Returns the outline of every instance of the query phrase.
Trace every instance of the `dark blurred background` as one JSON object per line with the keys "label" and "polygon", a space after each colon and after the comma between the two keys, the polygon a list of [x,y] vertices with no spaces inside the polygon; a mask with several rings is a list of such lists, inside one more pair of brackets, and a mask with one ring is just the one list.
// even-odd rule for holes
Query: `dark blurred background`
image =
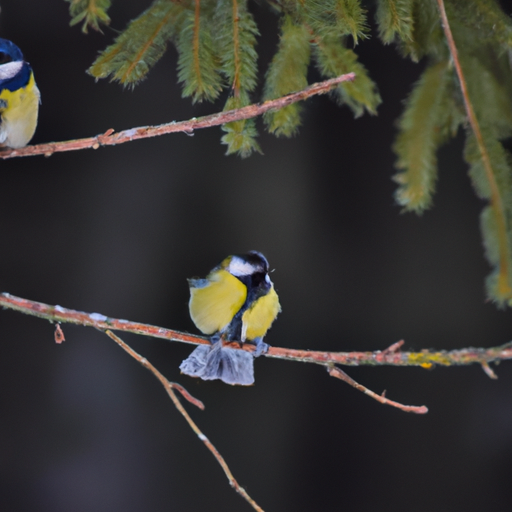
{"label": "dark blurred background", "polygon": [[[178,134],[106,148],[0,162],[1,291],[52,304],[194,332],[188,313],[187,277],[202,276],[229,254],[257,248],[269,258],[283,311],[266,339],[272,345],[323,350],[378,350],[404,337],[407,349],[491,346],[510,341],[512,313],[485,302],[484,279],[489,272],[479,234],[479,214],[484,204],[474,196],[461,155],[461,135],[439,153],[440,176],[434,208],[420,217],[401,213],[393,198],[394,157],[391,147],[402,102],[423,67],[401,59],[392,47],[383,47],[375,37],[356,48],[384,97],[378,116],[357,119],[324,96],[307,101],[301,133],[291,141],[261,134],[263,154],[245,160],[225,156],[218,128],[195,132],[194,137]],[[256,362],[256,385],[248,389],[181,376],[178,367],[191,347],[126,334],[123,339],[145,356],[171,380],[178,381],[207,405],[204,412],[185,406],[226,459],[237,479],[266,511],[505,511],[512,507],[512,364],[505,362],[497,370],[500,379],[492,382],[478,366],[427,371],[420,368],[351,368],[348,374],[377,392],[404,403],[429,406],[429,414],[419,417],[382,405],[334,379],[320,367],[260,358]],[[56,346],[51,323],[10,311],[0,312],[0,510],[58,512],[251,510],[231,488],[220,468],[179,415],[156,379],[101,333],[89,328],[63,325],[67,342]],[[185,119],[219,110],[222,104],[191,107],[176,85],[176,54],[172,48],[134,92],[104,81],[96,83],[84,71],[121,28],[148,5],[147,1],[113,2],[111,28],[84,36],[77,27],[69,28],[68,5],[61,0],[22,0],[1,3],[0,36],[19,44],[34,69],[43,100],[34,143],[91,136],[105,131]],[[262,76],[277,44],[277,19],[264,5],[252,4],[259,26]],[[311,81],[320,79],[312,69]]]}

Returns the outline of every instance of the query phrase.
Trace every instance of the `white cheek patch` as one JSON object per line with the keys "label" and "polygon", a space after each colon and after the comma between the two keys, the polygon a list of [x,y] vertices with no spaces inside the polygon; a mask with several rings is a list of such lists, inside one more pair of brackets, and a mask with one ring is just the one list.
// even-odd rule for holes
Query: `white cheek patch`
{"label": "white cheek patch", "polygon": [[12,78],[18,74],[21,69],[23,65],[23,61],[17,61],[15,62],[11,62],[1,65],[0,66],[0,80],[7,80]]}
{"label": "white cheek patch", "polygon": [[226,270],[236,277],[247,276],[251,275],[258,270],[254,265],[236,256],[234,256],[231,260]]}

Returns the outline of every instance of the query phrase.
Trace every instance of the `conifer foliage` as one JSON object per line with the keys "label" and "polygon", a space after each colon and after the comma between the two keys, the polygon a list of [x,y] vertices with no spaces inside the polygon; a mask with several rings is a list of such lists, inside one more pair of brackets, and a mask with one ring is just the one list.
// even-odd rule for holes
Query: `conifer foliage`
{"label": "conifer foliage", "polygon": [[[488,297],[500,304],[512,306],[512,176],[511,159],[502,142],[512,136],[512,73],[509,57],[512,51],[512,20],[502,10],[497,0],[443,0],[468,86],[468,95],[482,130],[482,137],[477,137],[468,123],[463,97],[443,30],[436,0],[376,0],[371,3],[379,37],[383,44],[394,44],[401,55],[415,62],[423,60],[427,65],[407,99],[404,112],[398,122],[399,131],[393,148],[397,155],[396,200],[405,210],[420,213],[432,205],[437,178],[436,150],[460,130],[466,133],[464,156],[470,167],[470,176],[478,196],[490,202],[482,214],[481,223],[486,254],[494,270],[487,282]],[[153,0],[146,10],[127,27],[98,57],[89,70],[94,77],[115,80],[126,86],[134,86],[143,79],[163,54],[168,44],[174,45],[178,53],[178,78],[183,88],[183,95],[195,102],[216,100],[223,91],[229,92],[225,109],[239,108],[259,100],[253,96],[260,76],[264,76],[263,99],[273,99],[304,88],[307,84],[307,71],[314,65],[326,79],[351,71],[356,73],[356,81],[341,84],[334,93],[337,102],[348,106],[357,117],[365,113],[375,114],[381,100],[377,88],[353,48],[370,36],[367,5],[363,0],[265,0],[279,18],[279,41],[273,58],[264,73],[258,71],[257,43],[259,34],[248,0]],[[222,142],[227,145],[227,152],[247,156],[259,149],[254,119],[225,124]],[[72,24],[83,22],[83,31],[109,23],[107,12],[111,0],[67,0],[71,5]],[[293,136],[301,124],[301,105],[294,104],[265,115],[265,126],[277,136]],[[483,153],[487,154],[489,165],[483,163]]]}
{"label": "conifer foliage", "polygon": [[86,34],[89,26],[95,30],[100,31],[100,24],[108,25],[111,22],[107,12],[111,4],[111,0],[65,0],[70,3],[70,14],[72,17],[70,24],[72,26],[77,24],[83,21],[82,30]]}
{"label": "conifer foliage", "polygon": [[[399,186],[396,195],[397,200],[405,209],[420,213],[431,205],[437,177],[436,150],[462,127],[466,135],[465,159],[470,167],[470,175],[477,195],[491,203],[482,211],[481,226],[486,255],[494,269],[486,282],[488,297],[500,305],[512,305],[512,170],[510,156],[501,143],[512,136],[512,73],[509,57],[512,47],[512,20],[504,14],[496,0],[445,0],[447,14],[468,88],[468,95],[482,131],[482,142],[478,144],[472,129],[468,123],[460,88],[444,37],[435,2],[424,1],[394,2],[386,0],[381,2],[377,17],[381,37],[384,42],[396,40],[403,54],[415,60],[426,56],[427,66],[408,98],[405,110],[399,122],[399,132],[394,148],[398,156],[397,167],[401,172],[394,177]],[[396,4],[393,13],[402,12],[403,21],[397,20],[383,9],[383,4]],[[482,150],[487,154],[490,165],[485,167]],[[408,20],[412,12],[412,30]]]}
{"label": "conifer foliage", "polygon": [[[178,52],[178,78],[183,87],[183,96],[192,98],[192,102],[215,101],[224,89],[230,92],[224,110],[243,107],[257,100],[252,94],[258,84],[257,43],[259,31],[246,0],[154,0],[152,4],[119,35],[114,42],[101,53],[88,71],[96,78],[109,78],[127,86],[134,86],[143,79],[164,53],[167,44],[172,43]],[[350,46],[367,37],[369,31],[366,20],[366,13],[359,0],[305,0],[301,2],[270,2],[272,8],[281,19],[279,47],[266,74],[264,86],[264,99],[273,99],[304,88],[307,84],[306,76],[313,56],[314,63],[327,79],[353,70],[358,76],[357,81],[340,85],[336,93],[339,104],[346,104],[359,116],[365,111],[375,113],[380,100],[376,86]],[[227,145],[227,154],[236,153],[244,157],[260,149],[256,140],[257,132],[254,119],[225,124],[222,142]],[[300,106],[292,105],[279,111],[268,114],[265,119],[268,130],[279,136],[290,136],[297,132],[300,124]],[[74,20],[79,17],[78,6],[90,13],[92,4],[101,0],[72,0]],[[97,28],[102,18],[87,19],[91,28]]]}

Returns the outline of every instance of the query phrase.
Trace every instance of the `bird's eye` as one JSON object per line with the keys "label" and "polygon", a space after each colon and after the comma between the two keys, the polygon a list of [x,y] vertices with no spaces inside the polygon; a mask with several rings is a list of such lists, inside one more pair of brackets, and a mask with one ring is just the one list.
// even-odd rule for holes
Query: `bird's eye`
{"label": "bird's eye", "polygon": [[0,52],[0,65],[3,64],[8,63],[12,61],[12,59],[10,55],[4,52]]}

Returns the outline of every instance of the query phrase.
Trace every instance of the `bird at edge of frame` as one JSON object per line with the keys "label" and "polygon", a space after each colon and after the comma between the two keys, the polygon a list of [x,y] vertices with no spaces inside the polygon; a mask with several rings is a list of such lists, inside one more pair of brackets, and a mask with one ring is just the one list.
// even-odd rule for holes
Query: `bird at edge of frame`
{"label": "bird at edge of frame", "polygon": [[[281,309],[276,291],[269,275],[269,263],[260,252],[252,251],[247,254],[228,256],[203,279],[193,278],[188,280],[190,291],[189,311],[194,324],[203,333],[210,336],[211,345],[199,345],[180,366],[181,371],[187,375],[207,380],[219,379],[231,385],[252,385],[254,381],[253,359],[268,351],[269,346],[262,341]],[[224,346],[222,342],[252,343],[256,347],[253,353]]]}
{"label": "bird at edge of frame", "polygon": [[33,136],[36,129],[40,99],[40,93],[35,82],[34,76],[31,66],[24,59],[21,50],[11,41],[4,39],[0,39],[0,147],[19,148],[26,146]]}

